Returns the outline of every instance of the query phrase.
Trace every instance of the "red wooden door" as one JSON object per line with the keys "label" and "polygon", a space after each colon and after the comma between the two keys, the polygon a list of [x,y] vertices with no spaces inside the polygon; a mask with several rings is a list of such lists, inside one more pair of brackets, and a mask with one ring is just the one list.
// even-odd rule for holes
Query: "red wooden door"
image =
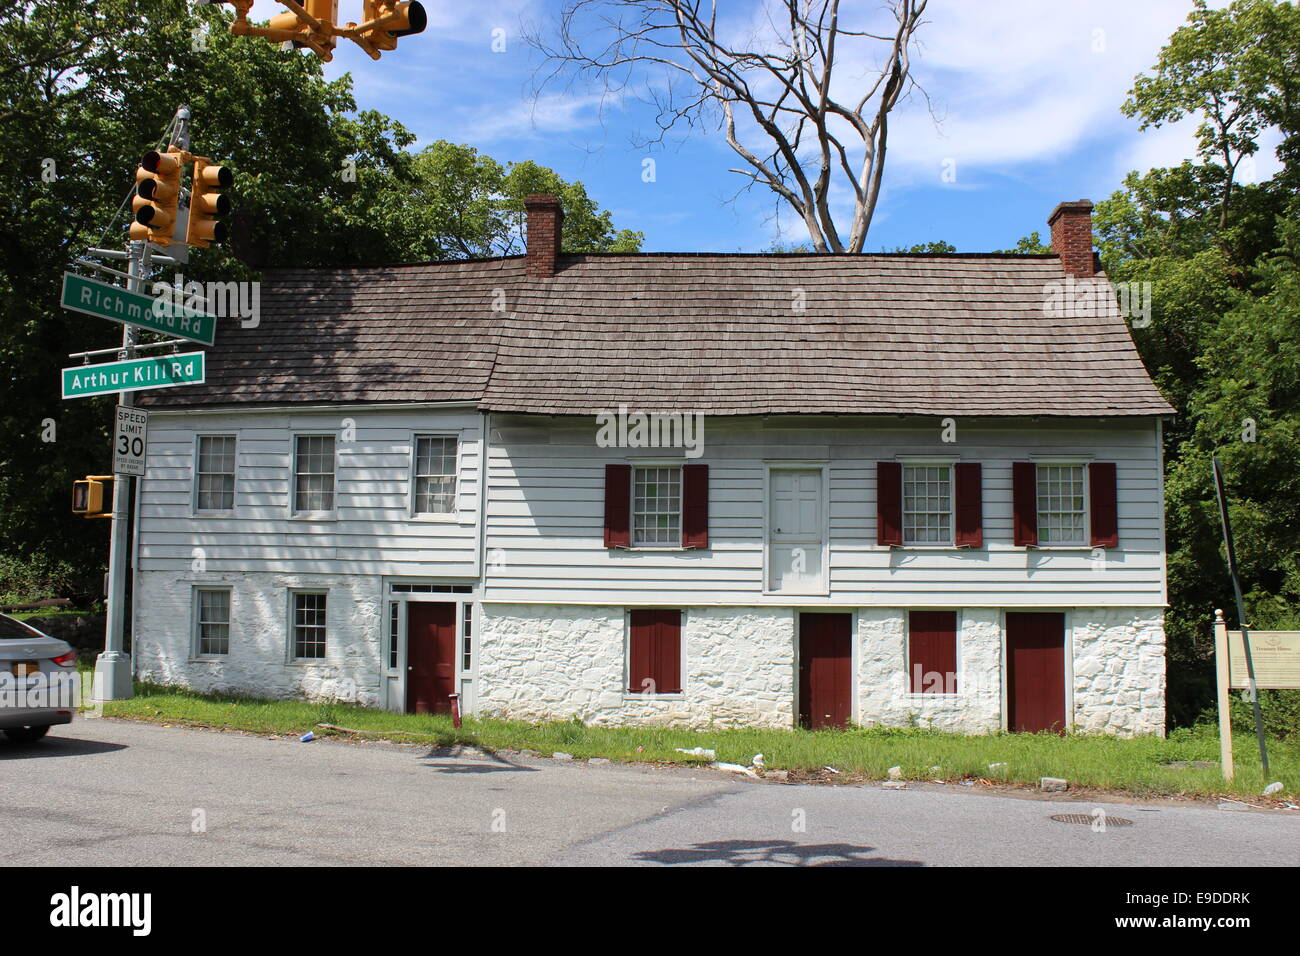
{"label": "red wooden door", "polygon": [[802,613],[800,617],[800,724],[811,729],[846,726],[851,716],[851,629],[852,615],[847,613]]}
{"label": "red wooden door", "polygon": [[407,675],[406,708],[408,713],[450,713],[450,696],[455,690],[456,605],[452,603],[429,603],[412,601],[407,604]]}
{"label": "red wooden door", "polygon": [[1008,729],[1016,732],[1064,731],[1066,723],[1065,702],[1064,617],[1062,613],[1034,612],[1006,614]]}

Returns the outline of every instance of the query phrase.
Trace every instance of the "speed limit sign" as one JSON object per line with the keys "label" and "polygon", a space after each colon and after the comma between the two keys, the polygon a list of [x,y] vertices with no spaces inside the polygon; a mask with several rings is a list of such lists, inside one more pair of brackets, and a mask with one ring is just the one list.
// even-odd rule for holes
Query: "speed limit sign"
{"label": "speed limit sign", "polygon": [[146,411],[134,407],[116,406],[116,424],[113,445],[113,459],[112,470],[115,475],[145,476],[145,456],[148,415]]}

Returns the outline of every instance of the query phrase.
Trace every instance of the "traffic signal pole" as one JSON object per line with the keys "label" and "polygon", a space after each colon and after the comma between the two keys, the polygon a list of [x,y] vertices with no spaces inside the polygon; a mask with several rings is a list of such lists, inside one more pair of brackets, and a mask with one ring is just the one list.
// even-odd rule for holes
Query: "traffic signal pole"
{"label": "traffic signal pole", "polygon": [[[133,476],[117,475],[113,483],[113,492],[105,648],[96,660],[94,697],[102,701],[127,699],[133,696],[133,675],[132,656],[125,651],[126,600],[128,579],[132,576],[130,538]],[[151,273],[152,249],[147,241],[130,240],[127,245],[128,261],[128,291],[139,292]],[[187,150],[189,146],[189,109],[182,106],[177,112],[173,143]],[[120,361],[135,358],[138,332],[134,325],[124,324]],[[119,392],[118,405],[130,407],[135,405],[134,392]]]}
{"label": "traffic signal pole", "polygon": [[[105,649],[97,658],[95,670],[95,698],[102,701],[127,699],[133,696],[133,670],[131,656],[125,652],[125,612],[130,550],[129,544],[132,476],[117,475],[113,483],[113,492]],[[128,291],[138,292],[149,269],[150,250],[146,241],[128,241]],[[118,357],[122,360],[134,359],[137,334],[134,325],[124,324],[122,347]],[[122,391],[119,395],[119,405],[130,406],[134,405],[134,393]]]}

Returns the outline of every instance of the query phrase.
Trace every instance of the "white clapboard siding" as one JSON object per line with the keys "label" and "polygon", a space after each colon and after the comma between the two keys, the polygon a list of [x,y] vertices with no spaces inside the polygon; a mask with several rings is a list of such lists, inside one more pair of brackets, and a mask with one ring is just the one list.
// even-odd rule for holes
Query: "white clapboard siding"
{"label": "white clapboard siding", "polygon": [[[154,411],[151,416],[146,477],[140,487],[139,569],[188,572],[199,548],[209,573],[274,571],[291,574],[342,574],[468,578],[478,574],[481,414],[471,407],[409,407],[318,411],[261,409],[200,413]],[[293,435],[298,433],[341,434],[345,418],[355,423],[355,441],[336,443],[336,512],[331,518],[290,517]],[[456,516],[410,516],[413,435],[454,433],[460,437]],[[196,435],[236,435],[236,503],[232,513],[215,515],[193,513]]]}
{"label": "white clapboard siding", "polygon": [[[706,419],[702,456],[691,460],[710,465],[710,547],[706,550],[631,551],[605,549],[602,541],[604,464],[680,458],[680,450],[598,448],[595,419],[495,415],[489,449],[485,600],[517,603],[738,604],[819,606],[1164,606],[1162,495],[1157,422],[1153,419],[998,421],[958,421],[956,443],[943,443],[938,420],[877,420],[823,417],[792,424],[789,419]],[[1051,455],[1117,463],[1120,548],[1105,550],[1105,563],[1099,567],[1090,548],[1024,549],[1012,545],[1011,463]],[[936,456],[982,463],[985,547],[978,549],[893,549],[876,546],[876,462],[900,456]],[[764,593],[765,463],[828,463],[829,594]]]}

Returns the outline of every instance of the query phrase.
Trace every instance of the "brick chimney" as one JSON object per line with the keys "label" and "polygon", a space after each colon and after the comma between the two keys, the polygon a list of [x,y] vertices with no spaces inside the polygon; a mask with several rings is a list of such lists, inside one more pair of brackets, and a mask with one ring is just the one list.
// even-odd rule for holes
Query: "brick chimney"
{"label": "brick chimney", "polygon": [[525,197],[526,221],[526,253],[525,257],[526,275],[532,278],[549,278],[554,276],[562,242],[562,226],[564,214],[556,196],[548,194],[531,194]]}
{"label": "brick chimney", "polygon": [[1094,207],[1090,200],[1060,202],[1047,221],[1051,231],[1051,248],[1059,256],[1065,272],[1077,278],[1091,278],[1099,271],[1094,258],[1091,212]]}

